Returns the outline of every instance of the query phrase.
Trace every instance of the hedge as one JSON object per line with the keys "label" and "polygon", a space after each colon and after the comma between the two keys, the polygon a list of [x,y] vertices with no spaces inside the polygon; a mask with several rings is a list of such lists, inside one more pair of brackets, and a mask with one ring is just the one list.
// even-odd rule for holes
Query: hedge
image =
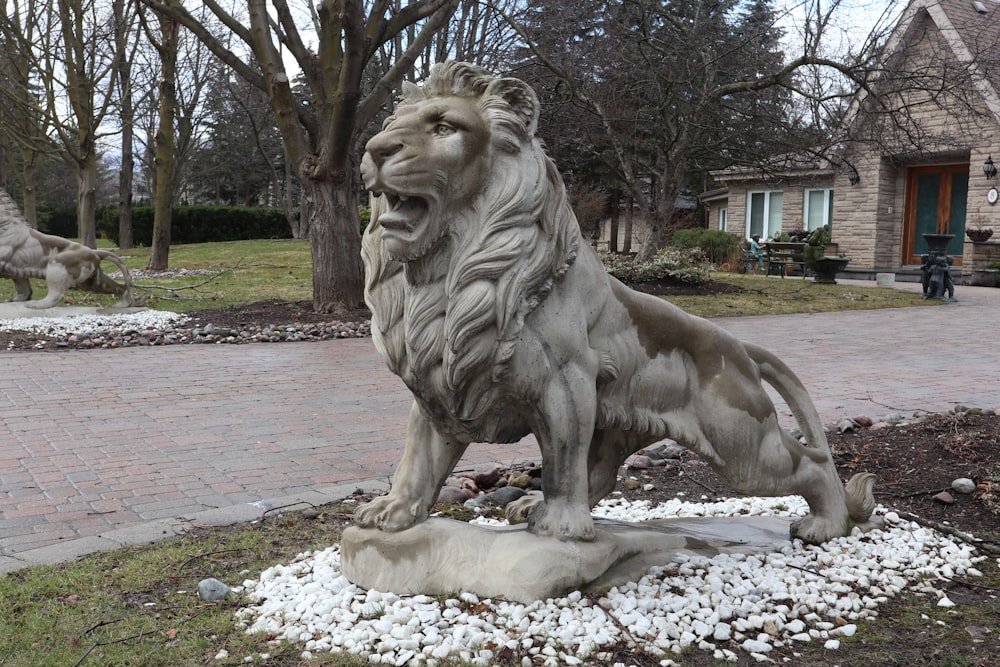
{"label": "hedge", "polygon": [[[281,208],[251,207],[183,206],[173,208],[171,220],[171,244],[186,244],[256,239],[292,238],[291,229]],[[151,246],[153,230],[153,208],[149,206],[138,206],[133,208],[133,239],[136,246]],[[102,210],[98,223],[98,232],[116,244],[119,240],[118,207],[112,207]]]}
{"label": "hedge", "polygon": [[672,246],[681,249],[699,248],[712,263],[717,265],[727,261],[740,244],[742,240],[735,235],[724,231],[699,228],[677,230],[674,234],[671,241]]}

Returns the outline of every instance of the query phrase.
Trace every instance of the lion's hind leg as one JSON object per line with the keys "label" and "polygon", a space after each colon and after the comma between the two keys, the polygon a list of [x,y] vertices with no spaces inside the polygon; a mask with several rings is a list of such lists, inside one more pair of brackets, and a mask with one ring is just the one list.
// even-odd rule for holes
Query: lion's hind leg
{"label": "lion's hind leg", "polygon": [[47,265],[45,279],[47,290],[46,296],[42,299],[26,302],[25,306],[32,309],[45,309],[53,307],[60,303],[68,290],[74,286],[75,279],[63,264],[54,260]]}
{"label": "lion's hind leg", "polygon": [[872,488],[876,477],[868,473],[856,474],[846,486],[842,483],[829,450],[804,445],[782,430],[778,429],[783,452],[777,455],[781,462],[771,462],[768,473],[762,473],[760,477],[768,479],[768,495],[793,494],[802,496],[810,507],[810,513],[794,522],[790,528],[791,536],[812,544],[818,544],[834,538],[849,535],[854,525],[866,530],[880,526],[882,520],[871,517],[875,504]]}
{"label": "lion's hind leg", "polygon": [[809,543],[818,543],[850,533],[851,525],[843,486],[828,450],[804,445],[780,428],[774,415],[762,424],[747,414],[743,419],[734,418],[723,430],[715,429],[709,435],[717,457],[706,459],[719,474],[739,492],[754,495],[768,496],[799,495],[809,504],[810,513],[792,524],[791,535]]}
{"label": "lion's hind leg", "polygon": [[15,294],[7,301],[14,302],[22,302],[30,300],[33,293],[32,287],[29,279],[24,277],[11,278],[15,288]]}

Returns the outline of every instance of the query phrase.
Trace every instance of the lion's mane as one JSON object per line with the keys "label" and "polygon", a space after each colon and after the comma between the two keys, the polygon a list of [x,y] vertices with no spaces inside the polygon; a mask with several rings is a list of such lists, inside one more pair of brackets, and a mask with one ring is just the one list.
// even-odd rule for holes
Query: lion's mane
{"label": "lion's mane", "polygon": [[376,200],[362,246],[366,270],[366,300],[372,312],[374,341],[393,371],[405,378],[412,375],[437,384],[436,394],[453,402],[454,414],[465,420],[479,420],[492,404],[494,383],[505,371],[526,316],[539,305],[575,259],[582,238],[558,171],[535,136],[539,104],[530,88],[504,85],[515,80],[496,79],[481,69],[461,62],[435,65],[423,89],[410,89],[401,106],[433,97],[475,97],[490,130],[490,173],[474,202],[455,211],[442,240],[429,253],[429,262],[448,262],[445,276],[423,281],[415,269],[390,259],[382,247],[378,219],[383,202]]}
{"label": "lion's mane", "polygon": [[4,189],[0,188],[0,235],[7,233],[10,228],[17,225],[22,225],[27,226],[27,222],[24,219],[18,207],[11,197]]}

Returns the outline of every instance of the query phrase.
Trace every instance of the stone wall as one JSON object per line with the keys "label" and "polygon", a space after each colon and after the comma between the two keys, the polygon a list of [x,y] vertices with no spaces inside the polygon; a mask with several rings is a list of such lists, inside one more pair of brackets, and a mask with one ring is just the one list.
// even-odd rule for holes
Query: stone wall
{"label": "stone wall", "polygon": [[965,243],[964,256],[968,259],[967,263],[968,269],[975,270],[987,268],[989,264],[1000,262],[1000,241],[991,241],[983,243],[975,243],[968,241]]}

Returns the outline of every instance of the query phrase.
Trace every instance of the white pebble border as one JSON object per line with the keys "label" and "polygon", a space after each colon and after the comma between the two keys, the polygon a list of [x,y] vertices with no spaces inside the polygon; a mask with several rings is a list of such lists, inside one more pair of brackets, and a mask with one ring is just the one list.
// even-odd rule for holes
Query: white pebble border
{"label": "white pebble border", "polygon": [[85,332],[96,332],[126,330],[134,330],[140,332],[147,330],[159,330],[188,321],[188,315],[164,311],[148,310],[134,313],[105,314],[97,315],[78,315],[51,317],[0,319],[0,331],[12,330],[27,331],[55,338]]}
{"label": "white pebble border", "polygon": [[[883,530],[841,538],[815,548],[797,540],[777,553],[707,557],[676,556],[667,566],[654,568],[638,581],[612,589],[594,603],[579,593],[528,605],[496,599],[480,599],[469,592],[446,600],[424,595],[402,595],[361,589],[341,575],[339,547],[301,554],[291,564],[273,566],[241,587],[248,605],[237,612],[238,621],[251,633],[265,633],[275,640],[301,643],[304,660],[324,652],[344,652],[366,657],[372,664],[433,665],[445,659],[459,659],[474,665],[492,665],[500,658],[519,657],[522,665],[578,665],[611,660],[610,647],[624,641],[661,658],[660,665],[675,665],[669,656],[693,647],[712,653],[716,660],[736,662],[740,651],[766,663],[772,650],[816,641],[831,651],[856,632],[858,622],[877,617],[879,606],[908,586],[938,596],[940,607],[952,604],[933,584],[937,577],[982,576],[974,565],[983,559],[972,546],[900,518],[896,513],[878,508],[888,524]],[[634,521],[681,516],[742,515],[802,516],[808,509],[801,497],[745,498],[702,504],[674,500],[658,506],[618,499],[604,501],[594,509],[595,516]]]}

